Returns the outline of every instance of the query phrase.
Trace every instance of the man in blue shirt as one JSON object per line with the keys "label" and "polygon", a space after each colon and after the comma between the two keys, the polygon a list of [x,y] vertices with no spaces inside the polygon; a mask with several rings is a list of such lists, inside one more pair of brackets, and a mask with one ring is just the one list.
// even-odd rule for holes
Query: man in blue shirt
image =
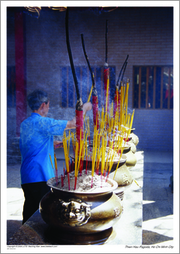
{"label": "man in blue shirt", "polygon": [[[23,210],[23,223],[28,220],[31,215],[38,209],[40,200],[49,190],[49,188],[46,183],[49,179],[55,176],[54,171],[51,164],[50,155],[54,163],[54,146],[53,135],[63,135],[64,130],[67,129],[76,128],[76,118],[74,117],[71,121],[63,120],[56,120],[52,118],[46,117],[49,110],[49,102],[48,97],[46,92],[40,90],[36,90],[28,95],[28,104],[32,111],[32,115],[21,123],[20,132],[20,149],[22,158],[21,171],[21,184],[24,194],[25,200]],[[87,110],[91,110],[92,106],[91,103],[84,103],[83,108],[84,114]]]}

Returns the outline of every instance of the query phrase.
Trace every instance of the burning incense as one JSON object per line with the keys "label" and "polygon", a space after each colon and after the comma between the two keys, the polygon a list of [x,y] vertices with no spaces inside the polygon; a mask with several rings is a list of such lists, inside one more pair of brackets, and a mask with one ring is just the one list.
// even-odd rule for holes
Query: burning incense
{"label": "burning incense", "polygon": [[126,113],[127,115],[128,103],[128,98],[129,84],[129,78],[126,85],[125,101],[124,105],[126,109]]}
{"label": "burning incense", "polygon": [[55,167],[55,174],[56,184],[58,184],[58,172],[57,163],[56,154],[54,153]]}
{"label": "burning incense", "polygon": [[50,153],[49,155],[50,159],[52,168],[54,169],[54,168],[52,160]]}
{"label": "burning incense", "polygon": [[[82,155],[83,143],[84,143],[81,137],[81,133],[82,133],[80,129],[80,147],[78,157],[79,158],[78,165],[78,170],[80,170],[81,160]],[[77,142],[76,145],[78,145]],[[80,173],[81,175],[81,172]]]}
{"label": "burning incense", "polygon": [[87,102],[90,102],[91,97],[93,89],[93,86],[91,86],[91,88]]}
{"label": "burning incense", "polygon": [[97,144],[97,128],[95,125],[94,129],[94,133],[93,146],[92,161],[92,177],[94,174],[95,160],[96,156]]}
{"label": "burning incense", "polygon": [[[83,133],[84,121],[83,114],[82,101],[79,101],[76,106],[76,139],[79,143],[80,146],[80,142],[82,138],[83,140]],[[81,134],[81,139],[80,136],[80,132]]]}
{"label": "burning incense", "polygon": [[64,179],[62,173],[61,175],[61,187],[65,186],[64,185]]}
{"label": "burning incense", "polygon": [[97,91],[95,95],[95,93],[93,90],[92,102],[93,110],[93,121],[94,125],[97,125],[97,129],[99,129],[99,121],[98,106],[98,102]]}
{"label": "burning incense", "polygon": [[116,113],[116,112],[118,109],[118,88],[116,85],[116,88],[114,98],[114,118]]}
{"label": "burning incense", "polygon": [[121,92],[120,97],[121,95],[120,106],[120,124],[124,123],[123,122],[123,88],[121,85]]}
{"label": "burning incense", "polygon": [[114,174],[113,179],[115,179],[116,173],[119,166],[120,160],[122,156],[124,149],[122,146],[121,150],[119,160],[116,167]]}
{"label": "burning incense", "polygon": [[65,172],[64,161],[63,163],[63,175],[65,179]]}
{"label": "burning incense", "polygon": [[102,140],[101,153],[101,175],[103,175],[104,168],[105,158],[105,143],[104,136],[102,136]]}
{"label": "burning incense", "polygon": [[129,137],[132,127],[134,115],[135,110],[133,108],[133,112],[131,116],[131,120],[128,133],[128,137]]}
{"label": "burning incense", "polygon": [[69,171],[69,155],[68,151],[67,144],[66,132],[64,132],[63,143],[64,153],[65,159],[66,167],[68,178],[69,189],[70,191],[70,186]]}
{"label": "burning incense", "polygon": [[75,158],[75,179],[74,190],[76,190],[76,186],[78,174],[78,169],[77,165],[78,161],[78,150],[79,146],[77,141],[76,143]]}
{"label": "burning incense", "polygon": [[[112,156],[110,158],[109,167],[106,179],[107,182],[108,178],[108,177],[114,163],[114,158],[116,153],[114,152]],[[119,159],[119,161],[120,161],[120,160]]]}

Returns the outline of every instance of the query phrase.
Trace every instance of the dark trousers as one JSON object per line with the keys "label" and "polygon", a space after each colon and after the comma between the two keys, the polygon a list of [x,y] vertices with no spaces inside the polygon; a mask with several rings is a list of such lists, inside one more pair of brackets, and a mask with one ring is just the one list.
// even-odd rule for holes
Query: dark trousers
{"label": "dark trousers", "polygon": [[34,183],[22,184],[21,186],[23,190],[25,199],[23,209],[23,224],[30,218],[39,207],[39,205],[40,201],[45,194],[50,191],[50,189],[47,185],[46,182],[38,182]]}

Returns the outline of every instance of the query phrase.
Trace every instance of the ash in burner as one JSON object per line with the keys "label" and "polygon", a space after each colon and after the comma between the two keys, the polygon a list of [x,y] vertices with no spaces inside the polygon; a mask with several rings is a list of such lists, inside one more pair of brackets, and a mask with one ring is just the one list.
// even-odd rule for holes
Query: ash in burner
{"label": "ash in burner", "polygon": [[[108,190],[113,187],[114,187],[110,180],[107,180],[107,178],[103,176],[94,174],[93,178],[90,171],[86,173],[84,169],[82,172],[82,175],[78,175],[77,179],[76,188],[74,191],[75,178],[74,173],[75,172],[71,172],[69,175],[70,181],[70,191],[77,192],[100,192]],[[64,180],[63,178],[63,182],[64,186],[62,188],[61,183],[62,182],[58,182],[58,184],[54,183],[54,187],[61,189],[59,190],[69,191],[68,178],[66,174]]]}

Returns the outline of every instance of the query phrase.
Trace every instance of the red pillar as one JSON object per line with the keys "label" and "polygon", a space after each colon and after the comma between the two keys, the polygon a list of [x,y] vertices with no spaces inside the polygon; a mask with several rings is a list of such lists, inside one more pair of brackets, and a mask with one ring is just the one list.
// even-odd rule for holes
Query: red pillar
{"label": "red pillar", "polygon": [[21,122],[25,119],[27,115],[26,112],[26,94],[25,73],[25,58],[24,39],[23,18],[23,14],[22,12],[18,12],[16,13],[15,14],[15,71],[16,75],[15,80],[16,78],[16,135],[19,136],[20,134],[20,126]]}

